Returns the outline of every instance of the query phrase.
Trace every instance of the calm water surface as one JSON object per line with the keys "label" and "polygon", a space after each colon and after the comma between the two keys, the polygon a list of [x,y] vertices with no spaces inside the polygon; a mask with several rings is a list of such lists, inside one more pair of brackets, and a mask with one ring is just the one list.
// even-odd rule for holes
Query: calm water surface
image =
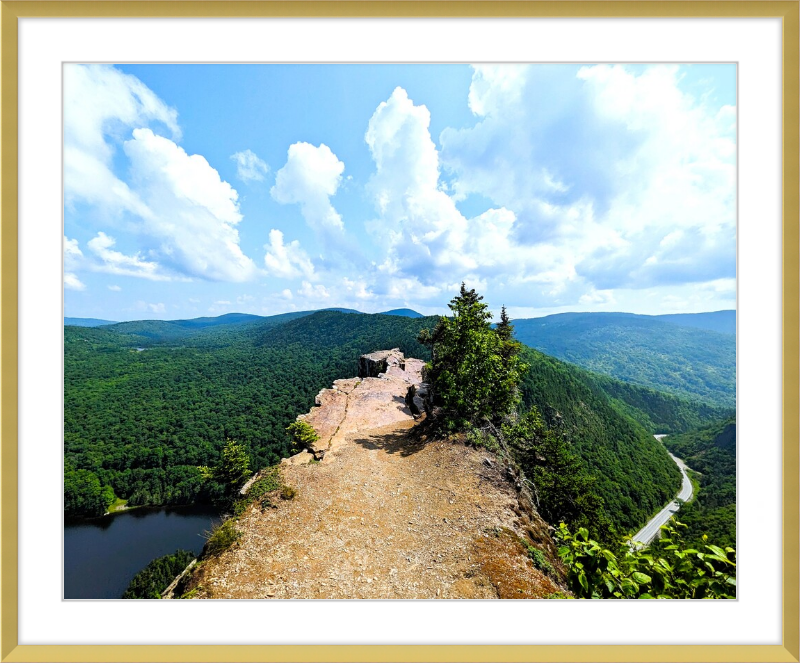
{"label": "calm water surface", "polygon": [[205,541],[202,534],[218,520],[217,512],[207,507],[194,506],[176,508],[138,509],[88,521],[65,524],[64,539],[64,599],[119,599],[133,576],[155,558],[175,552],[179,548],[190,550],[196,554],[200,552]]}

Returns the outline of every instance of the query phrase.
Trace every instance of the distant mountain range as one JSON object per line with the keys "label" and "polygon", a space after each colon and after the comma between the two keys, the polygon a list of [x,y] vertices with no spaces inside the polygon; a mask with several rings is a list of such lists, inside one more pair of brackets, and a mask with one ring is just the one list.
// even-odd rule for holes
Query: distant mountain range
{"label": "distant mountain range", "polygon": [[[283,322],[318,312],[318,310],[305,311],[280,314],[273,316],[264,316],[242,313],[231,313],[213,317],[202,317],[184,320],[164,321],[145,321],[155,323],[161,322],[179,327],[197,329],[222,325],[240,324],[280,318]],[[144,321],[132,321],[128,323],[97,319],[93,318],[64,317],[64,326],[93,327],[120,324],[137,324]],[[378,314],[415,318],[420,318],[425,316],[411,309],[403,308],[386,311]],[[362,313],[354,309],[342,308],[329,308],[320,310],[348,313]]]}
{"label": "distant mountain range", "polygon": [[[692,399],[700,399],[711,406],[729,408],[735,407],[736,327],[736,310],[703,313],[650,316],[625,313],[566,313],[537,318],[513,320],[516,336],[521,342],[546,354],[623,381]],[[264,331],[319,312],[301,311],[268,316],[234,313],[221,316],[169,321],[150,320],[115,323],[96,319],[65,318],[65,325],[102,328],[119,333],[134,335],[143,343],[163,343],[209,347],[227,345],[240,330],[251,327]],[[416,319],[424,316],[412,309],[402,308],[375,314]],[[323,311],[359,314],[355,309],[332,308]]]}
{"label": "distant mountain range", "polygon": [[411,309],[405,308],[395,309],[381,313],[384,315],[389,315],[406,317],[413,318],[420,318],[425,316]]}
{"label": "distant mountain range", "polygon": [[67,326],[93,327],[106,325],[115,324],[115,321],[104,320],[100,319],[90,318],[64,317],[64,325]]}
{"label": "distant mountain range", "polygon": [[648,316],[625,313],[565,313],[538,318],[513,320],[517,340],[549,355],[622,380],[689,398],[699,398],[710,404],[727,407],[735,407],[736,359],[735,311],[722,311],[713,313],[655,316]]}
{"label": "distant mountain range", "polygon": [[736,334],[736,310],[724,310],[715,312],[687,314],[672,314],[653,316],[654,318],[681,326],[692,327],[714,331],[721,333]]}

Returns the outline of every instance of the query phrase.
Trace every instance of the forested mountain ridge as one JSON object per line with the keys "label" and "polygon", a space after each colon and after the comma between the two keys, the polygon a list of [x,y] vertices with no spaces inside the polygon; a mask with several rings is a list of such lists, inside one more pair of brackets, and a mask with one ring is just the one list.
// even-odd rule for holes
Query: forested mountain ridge
{"label": "forested mountain ridge", "polygon": [[[263,324],[272,326],[322,311],[332,311],[344,313],[362,313],[354,309],[336,308],[300,311],[265,316],[241,313],[230,313],[212,317],[202,317],[190,319],[164,320],[144,320],[121,322],[89,318],[64,317],[64,326],[91,327],[105,327],[123,333],[134,333],[146,339],[163,341],[187,338],[199,330],[215,327],[224,327],[229,329],[242,324]],[[426,317],[412,309],[402,308],[378,313],[372,315],[389,315],[414,318]]]}
{"label": "forested mountain ridge", "polygon": [[535,405],[551,425],[567,436],[589,473],[597,479],[596,492],[605,502],[607,514],[615,526],[623,531],[633,531],[639,523],[643,523],[673,497],[680,486],[680,472],[657,441],[639,423],[616,410],[607,395],[595,383],[583,379],[583,374],[566,364],[532,349],[526,349],[521,357],[531,367],[523,377],[522,388],[523,402],[527,406]]}
{"label": "forested mountain ridge", "polygon": [[665,314],[652,317],[663,321],[682,326],[693,327],[728,334],[736,334],[736,310],[722,310],[722,311],[688,314]]}
{"label": "forested mountain ridge", "polygon": [[103,320],[101,319],[89,318],[64,317],[63,321],[65,326],[94,327],[115,324],[115,321]]}
{"label": "forested mountain ridge", "polygon": [[683,506],[678,519],[689,526],[687,540],[700,543],[704,534],[719,545],[736,546],[736,447],[737,441],[735,416],[682,434],[666,436],[663,441],[666,447],[700,476],[695,475],[699,483],[699,491],[692,502]]}
{"label": "forested mountain ridge", "polygon": [[[290,453],[286,427],[301,412],[308,411],[318,391],[339,377],[356,374],[359,355],[379,348],[398,347],[408,356],[428,359],[428,349],[416,340],[420,329],[433,327],[437,319],[382,315],[361,315],[324,311],[275,324],[271,319],[195,330],[188,335],[163,341],[106,328],[65,328],[65,454],[74,469],[89,472],[97,478],[97,491],[106,484],[131,504],[187,503],[203,498],[203,489],[195,467],[213,462],[227,438],[245,443],[255,468],[273,464]],[[670,420],[674,430],[686,429],[678,414],[701,421],[706,414],[694,404],[630,385],[622,385],[531,350],[523,358],[531,367],[522,386],[526,405],[535,404],[567,436],[589,471],[596,475],[613,522],[622,529],[634,528],[674,493],[680,480],[675,467],[652,438],[646,422],[657,421],[660,399],[672,405],[659,414],[659,425]],[[620,393],[610,398],[611,386]]]}
{"label": "forested mountain ridge", "polygon": [[671,393],[684,398],[704,401],[713,406],[733,408],[735,403],[736,357],[736,335],[675,324],[655,317],[621,313],[565,313],[540,318],[515,320],[516,338],[525,344],[557,358],[624,381]]}
{"label": "forested mountain ridge", "polygon": [[289,454],[289,440],[285,428],[299,412],[309,409],[317,392],[337,377],[355,373],[358,356],[377,347],[398,346],[423,355],[427,351],[414,340],[424,321],[392,316],[356,316],[333,312],[321,312],[286,324],[278,337],[271,337],[269,327],[247,326],[230,333],[225,346],[154,344],[139,352],[140,337],[103,328],[65,328],[65,458],[77,469],[91,471],[102,485],[111,485],[116,495],[129,500],[129,504],[184,504],[202,498],[202,485],[196,468],[213,460],[228,437],[245,443],[257,467],[273,464]]}

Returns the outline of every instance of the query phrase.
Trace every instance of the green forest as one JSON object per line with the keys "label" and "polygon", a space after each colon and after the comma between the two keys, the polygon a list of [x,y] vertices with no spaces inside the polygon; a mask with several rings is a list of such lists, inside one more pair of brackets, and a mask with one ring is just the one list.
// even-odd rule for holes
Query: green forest
{"label": "green forest", "polygon": [[663,441],[666,447],[674,454],[682,459],[694,472],[699,488],[695,499],[681,507],[679,519],[689,527],[684,536],[686,540],[699,545],[704,534],[720,546],[736,546],[736,420],[732,418],[683,434],[666,436]]}
{"label": "green forest", "polygon": [[[317,393],[338,378],[356,375],[359,354],[397,346],[408,356],[430,359],[430,349],[416,340],[422,329],[432,330],[439,319],[322,311],[317,313],[185,324],[145,321],[91,328],[65,327],[65,516],[100,516],[113,497],[127,500],[129,506],[191,503],[214,499],[220,487],[204,481],[197,467],[216,464],[226,440],[237,440],[248,452],[253,470],[272,465],[292,452],[286,427],[312,406]],[[592,478],[611,522],[621,531],[633,530],[659,509],[676,491],[681,477],[651,433],[657,430],[683,431],[695,424],[709,422],[720,410],[591,373],[524,347],[519,358],[530,367],[523,377],[521,393],[524,409],[535,405],[551,427],[559,430]]]}
{"label": "green forest", "polygon": [[[736,334],[689,326],[677,316],[644,316],[622,313],[565,313],[540,318],[519,320],[514,323],[518,340],[549,355],[625,382],[667,392],[685,399],[700,400],[712,406],[732,409],[735,405]],[[729,325],[715,325],[720,329],[729,329]],[[707,324],[702,317],[696,324]]]}
{"label": "green forest", "polygon": [[[226,439],[235,439],[245,445],[255,468],[268,466],[291,454],[286,428],[298,414],[309,410],[317,393],[340,377],[356,374],[359,355],[377,348],[398,346],[410,356],[425,356],[426,350],[414,340],[425,319],[321,312],[281,325],[246,325],[236,331],[219,327],[212,333],[200,333],[189,343],[173,338],[159,343],[145,336],[149,323],[138,323],[137,334],[123,334],[103,328],[65,327],[65,453],[67,486],[95,486],[93,475],[101,487],[110,486],[116,496],[128,500],[128,505],[186,504],[211,497],[196,467],[215,463]],[[104,511],[95,499],[71,499],[67,515],[100,515]]]}
{"label": "green forest", "polygon": [[192,552],[185,550],[177,550],[172,554],[160,557],[151,562],[134,576],[121,598],[126,599],[160,599],[162,593],[170,584],[176,576],[182,572],[195,557]]}

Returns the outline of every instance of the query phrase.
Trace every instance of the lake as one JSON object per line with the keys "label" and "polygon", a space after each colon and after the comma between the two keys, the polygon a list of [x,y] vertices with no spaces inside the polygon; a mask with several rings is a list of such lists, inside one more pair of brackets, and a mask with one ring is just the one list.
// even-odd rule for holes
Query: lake
{"label": "lake", "polygon": [[217,512],[206,505],[168,508],[142,508],[90,520],[65,524],[64,539],[64,599],[119,599],[134,575],[155,558],[172,553],[181,548],[199,554],[205,542],[203,532],[209,530],[214,522],[219,520]]}

